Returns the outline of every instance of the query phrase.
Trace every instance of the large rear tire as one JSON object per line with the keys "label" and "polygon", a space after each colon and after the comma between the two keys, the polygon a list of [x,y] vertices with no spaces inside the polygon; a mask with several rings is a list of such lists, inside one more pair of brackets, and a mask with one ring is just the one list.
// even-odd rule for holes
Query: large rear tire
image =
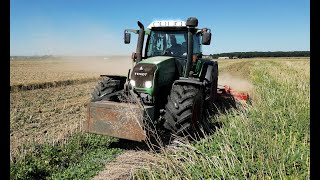
{"label": "large rear tire", "polygon": [[105,96],[114,92],[118,90],[120,90],[120,82],[119,80],[115,80],[111,78],[105,77],[101,80],[100,80],[96,86],[91,94],[91,102],[93,102],[103,100],[110,100],[110,97],[105,97]]}
{"label": "large rear tire", "polygon": [[216,66],[214,71],[215,72],[211,74],[212,78],[211,76],[212,80],[210,94],[211,103],[214,103],[217,99],[218,93],[217,95],[218,81],[218,70]]}
{"label": "large rear tire", "polygon": [[202,120],[203,116],[204,94],[202,90],[195,85],[189,84],[182,85],[178,84],[173,85],[169,96],[168,97],[168,101],[165,107],[165,112],[164,117],[165,121],[164,123],[164,127],[169,130],[174,134],[179,135],[183,133],[188,133],[193,132],[198,129],[199,124]]}

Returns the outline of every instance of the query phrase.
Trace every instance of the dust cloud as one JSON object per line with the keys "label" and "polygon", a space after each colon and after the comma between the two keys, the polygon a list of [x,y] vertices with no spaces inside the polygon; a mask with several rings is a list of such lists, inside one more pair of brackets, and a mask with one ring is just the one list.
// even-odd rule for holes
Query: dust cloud
{"label": "dust cloud", "polygon": [[112,75],[120,75],[127,76],[128,70],[133,67],[132,66],[132,60],[130,56],[107,56],[103,57],[64,57],[59,61],[63,62],[63,69],[64,71],[73,72],[81,72],[86,73],[86,72],[103,74]]}
{"label": "dust cloud", "polygon": [[218,85],[221,86],[225,86],[225,85],[229,86],[233,89],[239,91],[248,92],[252,90],[253,86],[250,82],[239,75],[228,73],[220,73],[218,79]]}

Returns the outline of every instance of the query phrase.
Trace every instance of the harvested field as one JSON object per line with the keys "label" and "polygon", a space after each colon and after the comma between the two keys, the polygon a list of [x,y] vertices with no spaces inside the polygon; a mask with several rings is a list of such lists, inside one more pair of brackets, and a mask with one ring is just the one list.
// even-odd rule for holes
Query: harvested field
{"label": "harvested field", "polygon": [[[85,102],[89,100],[91,93],[99,78],[100,74],[113,74],[126,75],[131,63],[129,58],[120,56],[109,59],[97,58],[72,58],[48,60],[28,60],[10,61],[10,83],[11,87],[10,100],[10,145],[11,157],[14,158],[23,154],[25,144],[50,142],[53,143],[64,140],[71,134],[81,129],[80,125],[85,119]],[[22,90],[30,90],[28,91],[20,91]]]}
{"label": "harvested field", "polygon": [[96,83],[96,82],[87,83],[47,89],[40,89],[29,91],[24,91],[12,93],[10,95],[10,131],[11,139],[10,144],[12,155],[15,156],[19,153],[20,146],[24,144],[33,142],[37,143],[50,142],[54,143],[65,138],[75,131],[79,131],[81,122],[85,120],[85,103],[88,99],[92,90]]}
{"label": "harvested field", "polygon": [[[89,62],[88,58],[77,59],[37,60],[10,61],[10,83],[12,90],[10,94],[10,157],[16,160],[28,153],[28,145],[49,143],[53,144],[66,141],[73,133],[81,131],[81,124],[86,118],[86,104],[100,74],[117,74],[126,76],[131,64],[130,57],[110,57],[110,59],[92,58]],[[281,88],[293,89],[298,88],[304,92],[297,92],[303,97],[308,97],[309,79],[309,59],[263,58],[265,59],[253,59],[219,60],[219,85],[229,85],[236,90],[249,91],[251,95],[256,92],[256,84],[263,80],[257,74],[271,76],[277,83],[287,85]],[[156,171],[149,169],[154,161],[152,152],[126,150],[125,153],[106,165],[104,170],[97,174],[96,179],[128,179],[134,175],[136,168],[145,168],[143,172],[138,172],[135,176],[139,178],[150,177],[183,177],[183,173],[175,176],[174,171],[175,167],[171,167],[172,164],[155,167],[165,171]],[[189,171],[188,167],[192,167],[192,162],[188,164],[174,160],[173,165],[181,165],[182,169],[192,180],[193,174],[202,172],[203,165],[213,167],[218,164],[211,164],[206,158],[216,158],[216,156],[211,156],[210,152],[202,151],[205,159],[201,159],[196,152],[191,156],[193,162],[200,165],[194,167],[196,171]],[[279,107],[276,115],[283,118],[285,123],[291,123],[291,118],[302,118],[304,123],[309,115],[291,114],[281,117],[283,111]],[[264,117],[270,112],[265,108],[260,119],[259,109],[250,109],[255,115],[259,126],[263,126]],[[272,152],[278,153],[278,149],[286,150],[285,147],[278,146],[278,141],[267,140],[273,142],[276,150],[271,143],[264,146],[271,148]],[[303,149],[299,149],[299,155],[303,156],[303,169],[308,161],[309,154]],[[212,152],[216,151],[215,144],[207,139],[208,143],[203,145],[199,142],[200,146],[195,147],[205,151],[208,145],[212,144]],[[221,119],[240,119],[249,116],[245,114],[241,115],[223,115]],[[250,168],[257,165],[249,159],[243,159],[251,164],[246,164],[244,171],[254,174]],[[164,154],[164,156],[190,160],[182,154]],[[308,147],[308,134],[304,134],[303,139],[303,147]],[[289,167],[283,168],[288,165],[283,162],[279,173],[284,173]],[[234,137],[221,134],[213,139],[219,140],[220,136],[226,139]],[[233,172],[227,165],[221,164],[220,168],[225,168],[227,172]],[[301,79],[306,80],[306,83],[291,83]],[[272,165],[273,161],[267,156],[262,156]],[[307,126],[303,123],[299,128],[304,131]],[[241,132],[238,128],[237,132],[245,133],[252,139],[250,132]],[[235,132],[229,127],[224,130],[231,133]],[[291,144],[284,139],[280,139],[289,146]],[[290,138],[296,139],[295,134],[290,134]],[[169,167],[170,173],[166,174],[165,169]],[[310,99],[303,100],[295,98],[303,103]],[[229,148],[225,151],[220,152],[229,154]],[[264,149],[255,143],[257,149]],[[239,152],[248,155],[245,150]],[[118,153],[111,153],[113,158]],[[73,172],[72,167],[66,172]],[[215,162],[222,163],[218,158]],[[94,145],[94,138],[90,139]],[[299,177],[295,173],[292,177]],[[303,107],[308,110],[308,105]],[[288,133],[280,128],[283,133]],[[28,88],[28,91],[20,91]],[[251,127],[243,127],[244,130]],[[263,174],[260,168],[259,174]],[[254,148],[249,150],[254,152]],[[260,101],[259,97],[255,100]],[[285,104],[292,101],[288,100]],[[293,101],[290,105],[294,105]],[[280,138],[282,134],[278,134]]]}
{"label": "harvested field", "polygon": [[122,56],[117,56],[113,57],[92,57],[88,58],[82,57],[67,57],[55,59],[37,60],[10,60],[10,82],[11,90],[29,89],[34,89],[52,87],[74,84],[84,83],[96,80],[101,74],[105,74],[114,75],[112,74],[122,75],[126,76],[129,68],[131,67],[131,61],[130,57]]}

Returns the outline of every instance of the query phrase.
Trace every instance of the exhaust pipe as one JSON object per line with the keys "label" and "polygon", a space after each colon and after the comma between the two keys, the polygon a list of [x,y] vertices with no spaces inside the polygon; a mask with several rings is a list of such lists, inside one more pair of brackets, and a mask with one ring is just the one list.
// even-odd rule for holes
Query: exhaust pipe
{"label": "exhaust pipe", "polygon": [[193,33],[191,32],[191,28],[188,28],[188,44],[187,57],[186,70],[184,76],[186,78],[190,77],[189,76],[190,70],[192,66],[192,62],[193,50]]}
{"label": "exhaust pipe", "polygon": [[136,53],[136,61],[137,63],[141,61],[142,59],[142,55],[143,45],[145,33],[144,30],[144,25],[139,21],[137,22],[139,27],[140,27],[138,39]]}
{"label": "exhaust pipe", "polygon": [[184,76],[186,78],[188,78],[190,73],[190,71],[192,67],[193,48],[193,36],[195,29],[198,25],[198,19],[195,17],[191,17],[187,19],[186,24],[186,25],[188,29],[188,46],[187,57],[186,70]]}

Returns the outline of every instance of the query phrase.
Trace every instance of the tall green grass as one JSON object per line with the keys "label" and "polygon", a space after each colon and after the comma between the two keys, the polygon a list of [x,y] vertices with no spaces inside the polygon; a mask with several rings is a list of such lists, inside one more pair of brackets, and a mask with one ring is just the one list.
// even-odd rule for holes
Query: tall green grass
{"label": "tall green grass", "polygon": [[137,179],[309,179],[310,173],[310,154],[309,150],[310,144],[310,134],[309,129],[310,121],[310,87],[309,74],[304,72],[308,67],[308,62],[301,64],[306,67],[301,69],[301,66],[288,66],[295,61],[289,62],[260,61],[251,64],[249,78],[254,86],[254,97],[252,105],[244,106],[216,116],[212,119],[213,123],[217,121],[222,122],[223,126],[212,135],[206,137],[200,141],[190,143],[186,142],[179,147],[178,150],[170,151],[164,148],[164,153],[159,155],[161,160],[157,164],[142,168],[135,172],[134,178]]}
{"label": "tall green grass", "polygon": [[104,165],[116,157],[123,150],[115,148],[107,148],[111,143],[117,141],[118,139],[100,135],[88,134],[79,132],[72,135],[66,143],[59,143],[54,145],[50,144],[35,144],[34,151],[28,152],[25,158],[16,160],[10,164],[10,179],[89,179],[95,175],[104,167]]}

